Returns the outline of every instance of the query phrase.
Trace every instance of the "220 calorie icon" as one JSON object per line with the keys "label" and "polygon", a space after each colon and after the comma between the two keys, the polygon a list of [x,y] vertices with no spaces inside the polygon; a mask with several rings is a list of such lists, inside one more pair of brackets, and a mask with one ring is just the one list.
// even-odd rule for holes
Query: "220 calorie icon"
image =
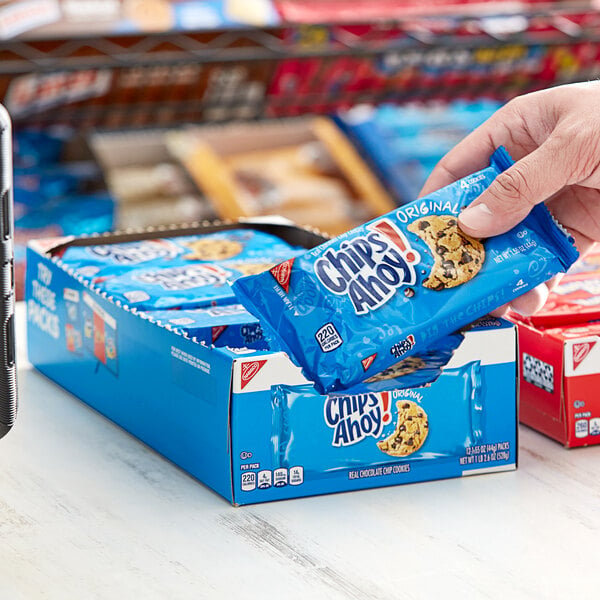
{"label": "220 calorie icon", "polygon": [[336,329],[333,323],[329,322],[324,325],[316,332],[315,337],[321,349],[325,353],[330,352],[341,346],[343,342],[341,336]]}

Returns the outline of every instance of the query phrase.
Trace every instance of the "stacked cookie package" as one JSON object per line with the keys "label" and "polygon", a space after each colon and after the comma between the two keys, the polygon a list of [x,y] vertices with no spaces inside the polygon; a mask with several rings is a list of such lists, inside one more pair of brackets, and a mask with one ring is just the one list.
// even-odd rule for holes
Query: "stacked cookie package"
{"label": "stacked cookie package", "polygon": [[[273,235],[252,229],[234,229],[212,233],[94,245],[68,246],[54,256],[73,272],[121,304],[142,313],[149,318],[206,344],[236,348],[266,349],[267,347],[259,321],[237,302],[230,283],[240,276],[257,274],[298,253],[299,249]],[[92,336],[91,325],[84,329],[84,335]]]}

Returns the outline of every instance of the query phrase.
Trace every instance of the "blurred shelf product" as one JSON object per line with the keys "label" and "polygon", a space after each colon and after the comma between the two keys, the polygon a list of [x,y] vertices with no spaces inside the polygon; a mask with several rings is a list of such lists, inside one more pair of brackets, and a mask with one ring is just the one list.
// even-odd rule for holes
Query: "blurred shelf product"
{"label": "blurred shelf product", "polygon": [[409,104],[404,106],[384,105],[377,107],[363,105],[338,113],[334,119],[349,137],[398,203],[402,204],[416,199],[430,173],[441,158],[469,133],[494,113],[501,105],[498,101],[480,100],[471,102],[455,101],[449,103]]}
{"label": "blurred shelf product", "polygon": [[137,130],[131,131],[96,132],[89,136],[90,146],[104,174],[108,187],[116,202],[115,224],[118,229],[141,228],[178,223],[185,223],[214,218],[215,214],[213,207],[200,193],[183,168],[175,162],[164,144],[164,130]]}
{"label": "blurred shelf product", "polygon": [[278,214],[300,224],[316,227],[330,234],[339,234],[366,220],[393,209],[395,203],[349,141],[331,120],[324,117],[308,117],[288,120],[198,127],[170,133],[166,136],[168,148],[181,162],[202,191],[213,200],[218,217],[229,219],[272,214]]}
{"label": "blurred shelf product", "polygon": [[25,129],[16,132],[14,140],[14,189],[16,294],[19,300],[22,296],[26,244],[33,238],[92,233],[112,229],[114,225],[114,201],[106,189],[100,169],[74,131],[66,128],[52,128],[43,132]]}
{"label": "blurred shelf product", "polygon": [[[487,97],[503,101],[518,94],[564,82],[590,79],[600,75],[600,14],[593,2],[452,2],[439,0],[433,3],[377,1],[279,2],[165,2],[55,2],[25,2],[20,4],[55,5],[55,13],[47,12],[46,17],[71,15],[77,26],[16,27],[12,5],[0,5],[0,33],[5,41],[0,47],[0,97],[18,126],[67,122],[79,127],[96,126],[125,128],[191,122],[207,122],[319,113],[324,114],[359,104]],[[141,25],[126,17],[115,27],[102,27],[112,13],[129,15],[134,6],[146,14]],[[144,19],[160,14],[159,4],[171,14],[162,26]],[[82,18],[87,11],[103,11],[95,18]],[[177,16],[181,12],[188,16],[184,26]],[[96,25],[86,31],[81,21]],[[237,18],[218,18],[220,13]]]}

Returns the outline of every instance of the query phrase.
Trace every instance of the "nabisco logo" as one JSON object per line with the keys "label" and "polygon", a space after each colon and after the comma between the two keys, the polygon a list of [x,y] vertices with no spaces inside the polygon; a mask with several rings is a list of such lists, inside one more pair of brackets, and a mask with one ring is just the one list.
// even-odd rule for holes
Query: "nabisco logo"
{"label": "nabisco logo", "polygon": [[221,326],[216,326],[212,327],[212,342],[214,343],[227,328],[227,326],[223,325]]}
{"label": "nabisco logo", "polygon": [[279,264],[274,267],[270,269],[270,272],[278,283],[283,288],[286,293],[289,293],[289,289],[292,267],[295,259],[293,258]]}
{"label": "nabisco logo", "polygon": [[363,370],[366,372],[369,367],[371,366],[375,359],[377,355],[377,353],[375,353],[361,360],[361,363],[363,367]]}
{"label": "nabisco logo", "polygon": [[595,345],[597,341],[590,341],[586,342],[578,343],[573,344],[573,370],[577,369],[587,356]]}
{"label": "nabisco logo", "polygon": [[241,389],[244,389],[249,382],[253,379],[262,368],[267,361],[266,359],[263,360],[249,361],[242,364],[241,369]]}

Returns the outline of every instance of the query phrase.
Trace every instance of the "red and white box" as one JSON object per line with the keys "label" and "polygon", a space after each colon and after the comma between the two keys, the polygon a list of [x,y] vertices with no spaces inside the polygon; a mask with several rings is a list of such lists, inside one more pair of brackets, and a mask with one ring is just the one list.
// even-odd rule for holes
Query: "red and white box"
{"label": "red and white box", "polygon": [[578,261],[551,294],[544,308],[533,316],[526,318],[513,314],[518,330],[520,362],[520,421],[564,444],[567,448],[600,444],[600,325],[600,243]]}
{"label": "red and white box", "polygon": [[529,426],[559,441],[568,448],[600,444],[600,344],[600,321],[544,329],[524,322],[518,322],[518,331],[520,362],[520,421]]}

